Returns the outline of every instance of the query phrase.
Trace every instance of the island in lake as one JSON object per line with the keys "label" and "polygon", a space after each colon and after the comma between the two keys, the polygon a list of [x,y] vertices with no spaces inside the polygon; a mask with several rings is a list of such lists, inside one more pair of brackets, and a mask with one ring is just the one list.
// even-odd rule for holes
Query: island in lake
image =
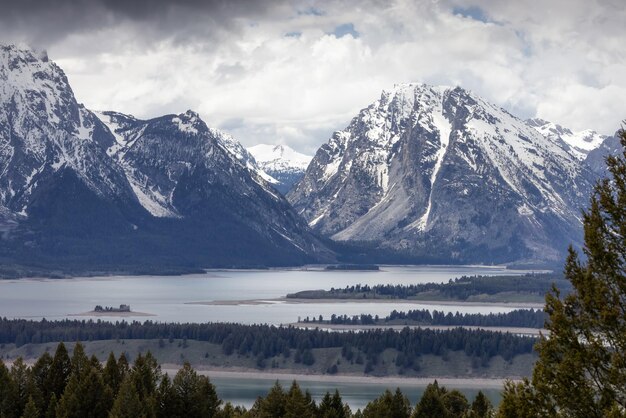
{"label": "island in lake", "polygon": [[138,312],[132,311],[130,305],[125,304],[121,304],[118,308],[106,306],[98,305],[95,306],[94,310],[87,312],[76,314],[70,314],[70,316],[122,316],[120,317],[129,316],[157,316],[149,313]]}

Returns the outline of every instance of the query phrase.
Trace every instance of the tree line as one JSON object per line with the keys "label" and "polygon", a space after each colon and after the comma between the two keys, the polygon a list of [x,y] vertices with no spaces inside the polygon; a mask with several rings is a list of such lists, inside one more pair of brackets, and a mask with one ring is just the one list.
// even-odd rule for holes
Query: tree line
{"label": "tree line", "polygon": [[288,357],[293,354],[296,360],[309,365],[315,362],[313,349],[348,347],[363,354],[367,363],[371,365],[377,364],[379,356],[387,349],[395,349],[406,357],[415,360],[423,354],[443,355],[451,351],[464,351],[466,355],[487,360],[495,356],[501,356],[508,361],[520,354],[532,353],[535,338],[515,335],[508,333],[458,328],[447,330],[411,329],[407,327],[400,331],[379,329],[362,332],[333,332],[317,329],[309,330],[291,326],[251,325],[224,323],[162,323],[149,321],[115,322],[84,320],[39,321],[2,318],[0,322],[0,343],[14,343],[18,346],[30,343],[132,339],[187,339],[207,342],[220,345],[225,355],[237,354],[257,357],[262,367],[263,360],[282,355]]}
{"label": "tree line", "polygon": [[117,359],[112,352],[104,365],[94,356],[88,358],[81,343],[76,343],[71,357],[63,343],[59,343],[53,356],[46,352],[30,367],[19,357],[9,368],[0,360],[0,416],[4,418],[133,418],[141,417],[150,418],[256,418],[277,417],[320,418],[388,418],[466,417],[481,418],[493,416],[493,407],[481,391],[470,405],[463,394],[455,390],[448,391],[435,382],[427,387],[421,400],[412,408],[406,396],[398,388],[393,394],[390,390],[368,403],[364,409],[353,413],[348,405],[344,403],[339,392],[328,393],[317,403],[308,391],[303,391],[295,380],[286,391],[277,381],[265,397],[259,397],[250,409],[233,405],[220,399],[214,386],[207,377],[199,374],[187,363],[172,377],[165,374],[150,352],[138,356],[132,365],[122,353]]}
{"label": "tree line", "polygon": [[464,326],[509,327],[543,328],[547,315],[543,310],[527,309],[520,309],[505,313],[491,313],[487,314],[475,313],[454,313],[434,310],[423,309],[419,310],[400,311],[394,310],[387,316],[381,319],[378,315],[362,314],[353,316],[332,314],[328,320],[306,317],[300,321],[309,324],[369,325],[390,325],[394,324],[413,325],[431,325]]}
{"label": "tree line", "polygon": [[404,285],[381,284],[372,286],[360,284],[327,290],[309,290],[288,294],[288,298],[322,299],[326,298],[341,299],[409,299],[418,297],[422,294],[426,294],[431,298],[436,296],[440,298],[460,300],[466,300],[472,296],[481,295],[492,295],[505,292],[512,292],[533,294],[543,296],[555,285],[564,291],[571,291],[571,284],[560,275],[552,273],[544,274],[529,274],[518,276],[464,276],[451,280],[446,283],[428,283]]}

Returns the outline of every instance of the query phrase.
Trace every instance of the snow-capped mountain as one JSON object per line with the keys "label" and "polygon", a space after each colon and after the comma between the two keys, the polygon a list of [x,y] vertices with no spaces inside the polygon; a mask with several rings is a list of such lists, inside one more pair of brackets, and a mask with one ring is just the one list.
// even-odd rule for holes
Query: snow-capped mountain
{"label": "snow-capped mountain", "polygon": [[302,178],[308,165],[313,157],[300,153],[285,145],[277,145],[259,144],[247,149],[256,161],[258,167],[277,181],[274,185],[281,193],[286,194],[293,186],[297,182]]}
{"label": "snow-capped mountain", "polygon": [[599,134],[591,129],[575,132],[558,124],[538,118],[535,118],[526,120],[526,122],[550,140],[554,141],[559,139],[565,142],[570,148],[573,154],[581,160],[584,160],[589,153],[599,147],[606,140],[607,136]]}
{"label": "snow-capped mountain", "polygon": [[288,199],[314,229],[337,240],[370,241],[423,260],[453,260],[469,262],[551,261],[560,258],[569,242],[581,242],[580,208],[586,205],[594,176],[563,141],[545,137],[529,125],[500,108],[461,88],[437,87],[419,84],[402,84],[382,93],[380,99],[361,111],[344,130],[336,132],[317,152],[304,177],[288,195]]}
{"label": "snow-capped mountain", "polygon": [[181,267],[198,267],[214,265],[281,265],[314,261],[329,253],[285,200],[267,181],[269,177],[259,169],[250,154],[229,135],[208,127],[193,111],[146,120],[114,112],[92,112],[77,102],[62,70],[43,55],[25,47],[0,45],[0,235],[0,259],[14,263],[36,262],[42,264],[136,267],[140,263]]}

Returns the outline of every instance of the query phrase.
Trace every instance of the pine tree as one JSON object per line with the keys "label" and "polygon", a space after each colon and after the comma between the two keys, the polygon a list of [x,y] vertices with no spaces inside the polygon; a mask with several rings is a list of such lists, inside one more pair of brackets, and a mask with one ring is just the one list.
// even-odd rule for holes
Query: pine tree
{"label": "pine tree", "polygon": [[134,386],[129,378],[126,378],[122,384],[116,397],[109,415],[109,418],[144,418],[147,416],[139,397],[139,396]]}
{"label": "pine tree", "polygon": [[275,417],[281,417],[285,415],[286,401],[286,395],[282,387],[277,380],[274,385],[269,391],[267,396],[260,401],[260,405],[256,405],[260,416]]}
{"label": "pine tree", "polygon": [[378,398],[368,404],[363,411],[363,417],[368,418],[409,418],[411,415],[411,408],[408,400],[398,388],[393,394],[388,390]]}
{"label": "pine tree", "polygon": [[56,418],[57,414],[56,415],[57,405],[57,400],[56,395],[52,392],[46,411],[45,418]]}
{"label": "pine tree", "polygon": [[9,373],[12,384],[12,399],[11,403],[13,404],[15,415],[20,416],[23,412],[30,395],[31,389],[32,388],[28,368],[21,357],[18,357],[12,365]]}
{"label": "pine tree", "polygon": [[443,398],[447,392],[445,388],[439,386],[438,382],[437,381],[427,386],[419,402],[416,406],[412,418],[445,418],[449,416],[448,411],[444,403]]}
{"label": "pine tree", "polygon": [[76,370],[80,375],[73,373],[59,402],[57,409],[57,418],[82,418],[80,417],[107,418],[109,410],[113,401],[111,390],[104,383],[102,377],[98,371],[92,368],[86,369],[79,364]]}
{"label": "pine tree", "polygon": [[39,418],[40,413],[38,408],[37,407],[35,402],[32,397],[29,397],[28,403],[27,401],[23,414],[20,416],[23,418]]}
{"label": "pine tree", "polygon": [[13,417],[17,408],[15,404],[16,395],[15,394],[16,390],[10,376],[9,371],[2,361],[0,359],[0,417]]}
{"label": "pine tree", "polygon": [[338,390],[335,390],[334,394],[331,396],[329,392],[326,393],[319,405],[318,409],[318,413],[321,418],[347,418],[351,416],[351,412],[349,406],[346,404],[344,404]]}
{"label": "pine tree", "polygon": [[549,338],[542,338],[537,345],[539,356],[531,380],[518,385],[508,384],[498,416],[515,417],[516,410],[522,409],[540,416],[595,417],[626,416],[626,132],[621,131],[622,154],[608,158],[607,163],[611,178],[602,180],[596,187],[591,199],[590,208],[583,214],[584,234],[584,261],[580,260],[578,255],[571,247],[565,267],[565,276],[572,283],[573,291],[563,297],[555,287],[546,297],[546,311],[550,317],[545,327],[550,333]]}
{"label": "pine tree", "polygon": [[313,418],[316,414],[316,407],[309,393],[304,394],[298,385],[294,380],[286,397],[284,418]]}
{"label": "pine tree", "polygon": [[121,376],[117,361],[113,353],[114,352],[110,352],[107,361],[103,370],[103,375],[104,383],[111,389],[114,396],[119,392],[120,386],[122,382]]}
{"label": "pine tree", "polygon": [[215,387],[211,384],[206,376],[199,376],[191,367],[189,363],[185,363],[182,369],[178,371],[172,382],[173,399],[175,406],[175,412],[177,417],[190,417],[188,418],[214,416],[219,407],[220,401],[215,390]]}
{"label": "pine tree", "polygon": [[489,400],[482,391],[479,391],[471,405],[469,417],[472,418],[490,418],[493,414],[493,406]]}
{"label": "pine tree", "polygon": [[58,345],[50,367],[50,371],[48,376],[48,380],[45,387],[49,388],[50,392],[55,394],[57,401],[61,397],[69,379],[69,376],[71,372],[71,362],[66,348],[63,342],[58,344]]}

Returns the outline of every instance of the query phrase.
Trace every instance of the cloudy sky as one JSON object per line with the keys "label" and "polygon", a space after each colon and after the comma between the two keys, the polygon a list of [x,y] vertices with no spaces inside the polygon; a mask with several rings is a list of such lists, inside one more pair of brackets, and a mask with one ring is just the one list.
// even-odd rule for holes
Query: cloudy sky
{"label": "cloudy sky", "polygon": [[23,0],[3,3],[0,18],[0,41],[7,43],[25,42],[37,48],[47,49],[49,56],[65,70],[79,100],[94,110],[115,110],[147,118],[194,108],[208,124],[228,131],[247,146],[259,143],[283,143],[310,154],[336,130],[343,128],[358,111],[379,97],[381,90],[403,82],[457,85],[468,88],[523,118],[538,116],[577,130],[590,128],[611,135],[626,116],[626,2],[622,0],[483,0],[310,1],[198,0]]}

